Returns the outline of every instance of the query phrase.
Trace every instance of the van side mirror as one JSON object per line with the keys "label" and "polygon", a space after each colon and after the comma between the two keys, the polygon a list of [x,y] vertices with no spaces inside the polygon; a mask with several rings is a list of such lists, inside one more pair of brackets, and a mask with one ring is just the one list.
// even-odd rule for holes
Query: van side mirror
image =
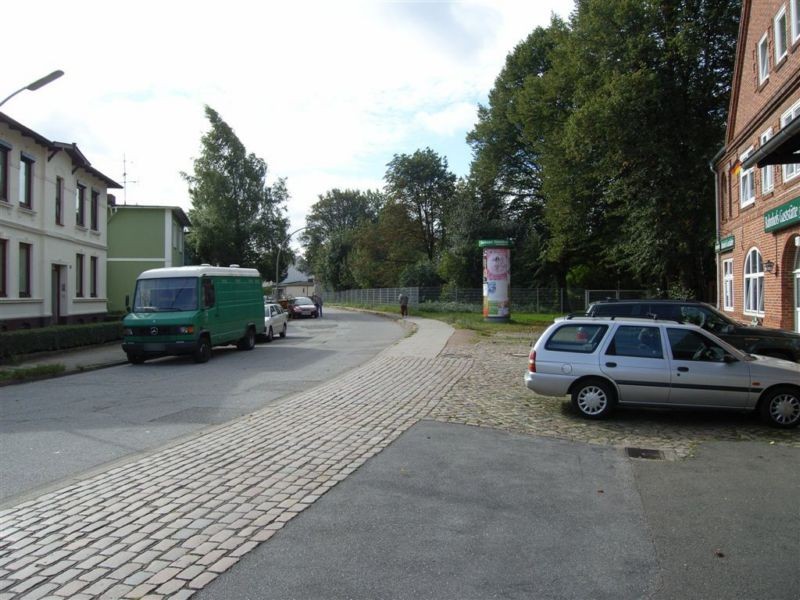
{"label": "van side mirror", "polygon": [[130,299],[129,295],[126,295],[125,298],[125,304],[126,310],[129,314],[131,312],[130,305]]}

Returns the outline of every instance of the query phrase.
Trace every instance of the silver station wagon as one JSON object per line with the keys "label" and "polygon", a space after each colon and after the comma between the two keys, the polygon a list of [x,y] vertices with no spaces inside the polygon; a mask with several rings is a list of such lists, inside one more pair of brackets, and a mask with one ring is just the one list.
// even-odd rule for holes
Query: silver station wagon
{"label": "silver station wagon", "polygon": [[595,419],[607,417],[617,405],[755,410],[771,425],[784,428],[795,427],[800,423],[800,364],[779,359],[744,353],[697,326],[670,321],[581,317],[559,320],[552,324],[536,342],[531,351],[525,381],[530,390],[546,396],[570,396],[574,406],[585,417]]}

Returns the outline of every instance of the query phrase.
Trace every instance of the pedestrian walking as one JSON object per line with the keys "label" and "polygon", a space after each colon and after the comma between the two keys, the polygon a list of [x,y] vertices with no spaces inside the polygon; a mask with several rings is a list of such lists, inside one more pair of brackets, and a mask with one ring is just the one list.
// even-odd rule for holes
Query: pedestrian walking
{"label": "pedestrian walking", "polygon": [[322,318],[323,308],[323,299],[321,294],[318,294],[316,298],[317,304],[317,309],[319,318]]}
{"label": "pedestrian walking", "polygon": [[401,292],[399,296],[400,310],[402,319],[408,317],[408,297],[405,293]]}

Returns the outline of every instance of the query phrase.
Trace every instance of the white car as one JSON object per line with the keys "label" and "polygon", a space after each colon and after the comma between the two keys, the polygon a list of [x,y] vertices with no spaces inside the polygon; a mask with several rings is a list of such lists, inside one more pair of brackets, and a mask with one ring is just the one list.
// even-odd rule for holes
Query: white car
{"label": "white car", "polygon": [[525,381],[530,390],[546,396],[570,395],[577,411],[586,418],[606,418],[616,406],[684,407],[757,410],[768,424],[787,429],[800,424],[800,364],[775,358],[745,353],[697,326],[673,321],[629,318],[601,318],[582,317],[559,320],[552,324],[536,342],[531,351]]}
{"label": "white car", "polygon": [[271,303],[265,303],[264,307],[265,321],[265,340],[270,343],[276,334],[282,338],[286,337],[287,329],[288,314],[279,304]]}

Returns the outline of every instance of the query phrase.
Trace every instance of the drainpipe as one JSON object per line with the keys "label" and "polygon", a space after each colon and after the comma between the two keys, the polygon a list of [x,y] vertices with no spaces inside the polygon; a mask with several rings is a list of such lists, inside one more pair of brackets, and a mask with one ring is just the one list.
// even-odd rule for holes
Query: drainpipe
{"label": "drainpipe", "polygon": [[718,174],[715,168],[715,164],[721,159],[725,151],[724,145],[711,160],[708,164],[711,171],[714,177],[715,222],[715,233],[716,237],[715,252],[715,276],[716,298],[716,306],[718,310],[721,305],[720,298],[721,290],[719,274],[720,259],[719,254],[716,250],[720,240],[721,221],[720,217],[719,196],[719,181]]}

